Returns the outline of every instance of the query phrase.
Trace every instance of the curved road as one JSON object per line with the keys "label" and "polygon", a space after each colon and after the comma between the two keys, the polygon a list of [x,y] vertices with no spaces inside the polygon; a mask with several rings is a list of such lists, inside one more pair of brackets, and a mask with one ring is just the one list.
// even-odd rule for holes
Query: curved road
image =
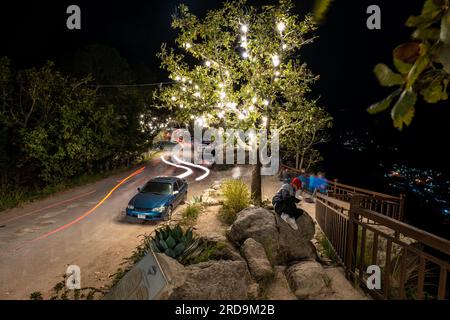
{"label": "curved road", "polygon": [[[156,158],[144,168],[140,167],[125,173],[110,177],[92,184],[66,191],[57,195],[31,203],[25,206],[0,213],[0,299],[28,299],[31,292],[41,291],[45,298],[49,298],[51,288],[62,279],[68,265],[78,265],[81,269],[81,287],[91,286],[99,287],[110,282],[110,277],[119,267],[124,258],[130,255],[139,242],[139,235],[150,232],[159,224],[150,222],[132,223],[126,221],[123,211],[131,197],[137,192],[137,188],[150,178],[159,175],[181,175],[185,170],[167,164]],[[196,177],[204,175],[204,171],[191,167],[194,174],[188,177],[189,187],[189,198],[200,193],[212,183],[211,176],[199,182],[194,181]]]}

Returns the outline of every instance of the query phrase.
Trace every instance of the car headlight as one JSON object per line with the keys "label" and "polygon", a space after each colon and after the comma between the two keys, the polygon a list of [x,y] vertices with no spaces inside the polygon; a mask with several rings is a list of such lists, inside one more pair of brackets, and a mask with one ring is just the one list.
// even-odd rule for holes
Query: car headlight
{"label": "car headlight", "polygon": [[157,212],[161,212],[159,213],[165,212],[166,208],[165,206],[161,206],[156,208],[155,208],[151,211]]}
{"label": "car headlight", "polygon": [[129,204],[128,203],[127,209],[134,210],[135,207],[133,206],[135,205]]}

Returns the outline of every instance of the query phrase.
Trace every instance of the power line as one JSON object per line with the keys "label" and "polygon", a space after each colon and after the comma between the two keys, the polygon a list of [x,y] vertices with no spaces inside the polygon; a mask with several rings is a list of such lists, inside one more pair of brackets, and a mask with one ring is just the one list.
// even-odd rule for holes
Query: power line
{"label": "power line", "polygon": [[159,86],[171,84],[175,83],[175,81],[170,81],[172,82],[158,82],[154,83],[134,84],[112,84],[104,85],[100,84],[96,85],[87,85],[90,87],[103,88],[107,88],[130,87],[142,87]]}

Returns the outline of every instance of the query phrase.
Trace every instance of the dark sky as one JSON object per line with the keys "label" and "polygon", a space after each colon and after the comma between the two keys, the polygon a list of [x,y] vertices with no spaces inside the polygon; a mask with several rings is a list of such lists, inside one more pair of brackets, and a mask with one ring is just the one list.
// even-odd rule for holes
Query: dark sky
{"label": "dark sky", "polygon": [[[320,37],[314,44],[305,49],[303,57],[313,71],[322,77],[315,88],[315,95],[321,97],[321,102],[335,117],[335,140],[339,133],[350,129],[361,133],[367,129],[380,141],[396,141],[402,148],[397,156],[422,165],[434,164],[442,168],[449,168],[445,152],[448,147],[450,109],[448,103],[429,105],[419,103],[413,124],[403,132],[394,130],[388,113],[378,116],[370,116],[364,111],[368,106],[386,96],[391,91],[380,88],[371,70],[379,62],[392,63],[392,48],[408,40],[412,31],[403,25],[409,15],[419,14],[424,0],[335,0],[325,24],[321,26],[317,33]],[[0,6],[0,55],[9,56],[17,67],[39,66],[46,60],[57,60],[85,45],[95,43],[106,44],[118,49],[131,65],[145,65],[157,71],[159,64],[155,56],[162,42],[173,42],[174,34],[170,27],[171,15],[179,1],[171,0],[149,1],[42,1],[1,1]],[[66,27],[66,7],[71,4],[78,4],[82,11],[82,31],[69,31]],[[382,29],[373,31],[366,28],[366,8],[372,4],[378,4],[382,11]],[[189,0],[184,2],[197,14],[204,14],[207,9],[219,6],[222,1],[214,0]],[[311,8],[312,0],[296,1],[298,10],[302,15]],[[250,1],[259,4],[271,1]],[[165,81],[163,77],[159,75],[158,80]]]}

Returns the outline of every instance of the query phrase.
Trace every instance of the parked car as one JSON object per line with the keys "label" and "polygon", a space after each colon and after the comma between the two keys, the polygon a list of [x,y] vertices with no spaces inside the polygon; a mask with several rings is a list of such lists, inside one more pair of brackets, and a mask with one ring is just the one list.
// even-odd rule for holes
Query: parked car
{"label": "parked car", "polygon": [[126,209],[126,215],[129,217],[145,220],[170,220],[173,210],[180,204],[185,202],[187,198],[188,186],[186,180],[175,177],[158,177],[149,180],[146,184],[138,189],[138,193],[130,200]]}

